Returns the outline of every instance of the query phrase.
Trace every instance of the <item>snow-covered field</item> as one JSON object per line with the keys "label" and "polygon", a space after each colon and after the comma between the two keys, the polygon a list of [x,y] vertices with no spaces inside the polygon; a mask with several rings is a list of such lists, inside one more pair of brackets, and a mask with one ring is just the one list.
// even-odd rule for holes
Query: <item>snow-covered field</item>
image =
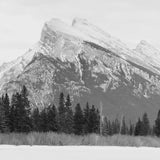
{"label": "snow-covered field", "polygon": [[24,160],[42,160],[46,159],[46,160],[50,159],[59,160],[86,160],[90,159],[95,160],[122,160],[120,159],[127,160],[143,160],[141,159],[149,160],[159,157],[160,148],[153,148],[156,147],[160,147],[160,139],[156,137],[136,137],[117,135],[105,137],[102,137],[94,134],[86,136],[79,136],[62,134],[50,133],[40,133],[20,134],[16,134],[0,134],[0,144],[4,144],[0,146],[0,159],[11,160],[9,159]]}
{"label": "snow-covered field", "polygon": [[50,160],[48,159],[55,160],[90,160],[88,159],[97,160],[126,160],[141,160],[146,159],[144,160],[158,159],[159,155],[160,149],[141,147],[143,148],[125,147],[83,147],[85,146],[73,147],[70,146],[66,147],[58,147],[36,146],[32,147],[28,146],[10,146],[6,145],[4,146],[0,146],[0,155],[1,159],[10,160],[10,159],[23,160]]}

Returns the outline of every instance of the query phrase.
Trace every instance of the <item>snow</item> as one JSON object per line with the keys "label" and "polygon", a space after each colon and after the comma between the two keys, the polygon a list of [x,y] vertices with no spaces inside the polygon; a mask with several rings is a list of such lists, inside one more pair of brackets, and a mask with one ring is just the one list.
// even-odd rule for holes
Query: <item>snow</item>
{"label": "snow", "polygon": [[[145,58],[149,60],[145,60],[144,62],[144,55],[141,54],[139,50],[133,50],[131,49],[125,44],[118,39],[105,32],[92,24],[85,19],[77,18],[75,18],[72,23],[72,25],[69,25],[65,23],[58,19],[52,19],[46,23],[46,24],[43,29],[44,31],[47,29],[46,26],[48,27],[55,32],[65,36],[67,35],[68,39],[70,36],[70,39],[74,37],[75,38],[78,40],[78,39],[81,41],[86,41],[94,43],[102,47],[107,49],[121,57],[125,60],[128,60],[138,65],[145,67],[150,70],[157,74],[160,74],[159,70],[153,67],[153,63],[154,63],[156,63],[156,67],[158,65],[160,60],[156,62],[157,61],[155,61],[152,63],[147,62],[151,59],[149,58]],[[41,32],[44,33],[46,32]]]}
{"label": "snow", "polygon": [[73,21],[72,26],[77,29],[84,33],[90,37],[96,38],[97,39],[104,40],[107,38],[105,37],[111,38],[111,36],[107,33],[106,33],[100,29],[90,23],[85,19],[75,18]]}
{"label": "snow", "polygon": [[[121,51],[125,50],[121,48],[126,48],[126,45],[124,44],[119,40],[111,36],[107,33],[106,33],[97,27],[93,25],[86,20],[85,19],[75,18],[72,23],[72,26],[69,25],[65,23],[58,19],[52,19],[46,23],[47,26],[54,31],[66,34],[71,36],[76,37],[82,40],[92,42],[97,44],[103,47],[107,48],[112,49],[115,51],[114,49],[116,48],[116,52],[117,51]],[[117,48],[115,47],[119,47]]]}
{"label": "snow", "polygon": [[52,18],[54,19],[49,20],[51,21],[46,22],[47,26],[54,31],[60,32],[65,34],[70,35],[74,37],[77,37],[81,39],[86,40],[91,39],[84,34],[75,28],[69,25],[58,19]]}
{"label": "snow", "polygon": [[[150,69],[154,70],[150,64],[148,62],[147,65],[143,63],[144,59],[144,55],[143,57],[139,52],[140,51],[130,49],[127,45],[122,42],[118,39],[105,32],[92,24],[85,19],[77,18],[74,19],[71,26],[58,19],[56,19],[54,18],[47,22],[46,23],[47,27],[48,27],[52,30],[57,33],[62,33],[60,34],[68,35],[71,37],[75,37],[83,41],[86,41],[94,43],[109,50],[113,52],[119,56],[126,60],[130,60],[139,65],[144,66]],[[43,29],[44,31],[46,30],[46,26],[45,25]]]}
{"label": "snow", "polygon": [[160,57],[160,51],[147,42],[143,40],[137,45],[136,50],[139,51],[147,56],[155,56],[158,57],[156,56]]}
{"label": "snow", "polygon": [[145,62],[150,64],[154,66],[160,67],[160,51],[150,44],[144,40],[142,40],[137,46],[135,50],[136,51],[140,53],[140,55]]}
{"label": "snow", "polygon": [[138,147],[127,147],[107,146],[103,147],[95,146],[90,147],[88,146],[59,146],[60,147],[52,146],[12,146],[4,145],[0,147],[1,151],[1,155],[2,159],[8,160],[12,159],[21,160],[32,160],[39,159],[37,160],[49,159],[49,160],[54,158],[60,160],[68,159],[73,160],[84,160],[88,159],[97,160],[97,159],[104,160],[108,159],[117,160],[117,159],[122,160],[120,159],[126,160],[131,159],[129,160],[141,159],[150,160],[154,158],[152,157],[159,157],[159,149],[146,147],[136,148]]}
{"label": "snow", "polygon": [[120,55],[122,59],[127,60],[126,56],[124,55]]}
{"label": "snow", "polygon": [[92,24],[85,19],[75,18],[73,21],[72,26],[80,31],[89,37],[91,39],[92,43],[93,41],[99,43],[97,44],[103,45],[103,46],[108,48],[114,51],[118,51],[118,53],[128,52],[129,50],[125,44],[123,43],[118,39],[105,32]]}

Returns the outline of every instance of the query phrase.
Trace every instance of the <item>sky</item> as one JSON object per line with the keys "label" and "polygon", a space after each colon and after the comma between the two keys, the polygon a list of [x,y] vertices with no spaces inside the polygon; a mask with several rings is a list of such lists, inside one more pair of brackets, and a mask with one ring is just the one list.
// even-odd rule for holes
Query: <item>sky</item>
{"label": "sky", "polygon": [[0,0],[0,63],[10,61],[22,55],[33,45],[40,39],[41,31],[44,23],[52,18],[58,18],[70,24],[71,24],[73,18],[76,17],[84,18],[101,28],[108,33],[126,43],[130,48],[135,48],[138,43],[142,40],[145,40],[152,44],[160,50],[160,0]]}

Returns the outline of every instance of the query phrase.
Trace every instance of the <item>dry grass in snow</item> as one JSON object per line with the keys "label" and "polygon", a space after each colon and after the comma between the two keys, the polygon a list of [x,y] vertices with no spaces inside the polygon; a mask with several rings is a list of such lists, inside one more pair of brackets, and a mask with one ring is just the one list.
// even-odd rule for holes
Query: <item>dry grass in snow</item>
{"label": "dry grass in snow", "polygon": [[13,145],[53,145],[60,146],[64,145],[64,146],[68,145],[73,146],[77,146],[81,145],[86,146],[84,145],[93,146],[134,146],[138,147],[142,146],[155,147],[160,147],[160,138],[156,137],[142,137],[140,136],[136,137],[130,136],[116,135],[105,137],[98,135],[94,134],[83,136],[70,135],[53,133],[54,132],[42,133],[32,132],[34,133],[24,134],[18,134],[14,133],[6,134],[0,134],[0,144]]}

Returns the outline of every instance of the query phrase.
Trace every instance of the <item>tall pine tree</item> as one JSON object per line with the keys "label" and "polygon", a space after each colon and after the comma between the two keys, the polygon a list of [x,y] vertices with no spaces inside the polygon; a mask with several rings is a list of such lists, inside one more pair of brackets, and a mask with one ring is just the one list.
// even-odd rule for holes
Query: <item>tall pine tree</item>
{"label": "tall pine tree", "polygon": [[74,133],[78,135],[80,135],[84,132],[83,131],[84,118],[83,114],[80,104],[78,103],[75,108],[74,121]]}
{"label": "tall pine tree", "polygon": [[136,136],[141,135],[142,129],[142,122],[140,118],[139,118],[137,122],[135,127],[134,134]]}
{"label": "tall pine tree", "polygon": [[31,119],[32,121],[32,131],[36,131],[36,132],[40,131],[40,113],[38,108],[35,108],[32,113]]}
{"label": "tall pine tree", "polygon": [[25,86],[24,85],[20,93],[13,94],[12,98],[12,102],[11,109],[10,118],[12,122],[10,123],[11,127],[11,130],[15,132],[29,132],[31,129],[31,121],[30,108],[29,101],[27,97],[27,90]]}
{"label": "tall pine tree", "polygon": [[0,99],[0,132],[3,133],[8,132],[9,128],[8,127],[6,118],[5,113],[5,107],[2,102],[2,99]]}
{"label": "tall pine tree", "polygon": [[10,121],[9,119],[10,125],[9,123],[10,129],[11,132],[16,132],[17,125],[18,119],[17,107],[16,107],[18,102],[17,101],[16,94],[13,94],[12,97],[11,101],[11,105],[9,117]]}
{"label": "tall pine tree", "polygon": [[150,125],[149,120],[147,114],[148,113],[144,113],[143,117],[142,118],[142,126],[141,135],[144,136],[149,135],[150,131]]}
{"label": "tall pine tree", "polygon": [[49,130],[47,125],[48,123],[47,114],[47,110],[45,107],[40,113],[40,130],[39,128],[40,132],[48,132]]}
{"label": "tall pine tree", "polygon": [[50,131],[57,132],[58,130],[58,116],[57,118],[58,115],[57,110],[54,104],[53,106],[52,104],[52,108],[50,105],[47,109],[47,125],[46,123],[47,127],[47,130]]}
{"label": "tall pine tree", "polygon": [[93,104],[92,106],[89,113],[89,127],[88,125],[89,129],[88,127],[89,131],[88,129],[89,133],[98,133],[99,131],[100,122],[100,118],[99,111],[95,109],[95,107]]}
{"label": "tall pine tree", "polygon": [[87,101],[86,106],[84,109],[84,133],[87,134],[89,133],[89,126],[90,120],[89,122],[90,110],[89,104]]}
{"label": "tall pine tree", "polygon": [[130,136],[134,135],[134,126],[131,122],[130,120],[129,131],[129,135],[132,135]]}
{"label": "tall pine tree", "polygon": [[108,136],[110,132],[109,123],[109,122],[107,118],[108,117],[104,117],[104,119],[102,125],[102,133],[104,136]]}
{"label": "tall pine tree", "polygon": [[156,135],[156,136],[160,137],[160,111],[159,109],[156,120],[155,121],[154,131]]}
{"label": "tall pine tree", "polygon": [[70,95],[68,94],[66,99],[65,108],[66,108],[65,111],[65,133],[69,134],[73,133],[73,124],[74,126],[73,112],[71,107],[72,103],[71,105]]}
{"label": "tall pine tree", "polygon": [[58,131],[61,132],[65,132],[65,126],[66,128],[65,123],[65,114],[66,110],[65,107],[65,103],[64,94],[62,93],[60,93],[59,101],[58,112],[58,121],[59,119],[58,126],[59,126],[58,129],[59,127]]}
{"label": "tall pine tree", "polygon": [[9,132],[10,128],[9,130],[10,126],[10,116],[9,118],[10,114],[10,103],[8,94],[6,92],[6,94],[2,96],[2,104],[4,108],[5,117],[6,121],[5,119],[6,123],[7,126],[9,127],[7,127]]}
{"label": "tall pine tree", "polygon": [[126,134],[127,130],[126,122],[125,121],[125,117],[123,117],[121,127],[121,134],[124,135]]}
{"label": "tall pine tree", "polygon": [[21,92],[21,99],[22,105],[21,110],[23,110],[22,113],[24,110],[24,116],[23,118],[24,122],[24,126],[23,131],[25,132],[29,132],[31,129],[31,111],[30,104],[28,98],[28,91],[25,85],[23,85]]}

